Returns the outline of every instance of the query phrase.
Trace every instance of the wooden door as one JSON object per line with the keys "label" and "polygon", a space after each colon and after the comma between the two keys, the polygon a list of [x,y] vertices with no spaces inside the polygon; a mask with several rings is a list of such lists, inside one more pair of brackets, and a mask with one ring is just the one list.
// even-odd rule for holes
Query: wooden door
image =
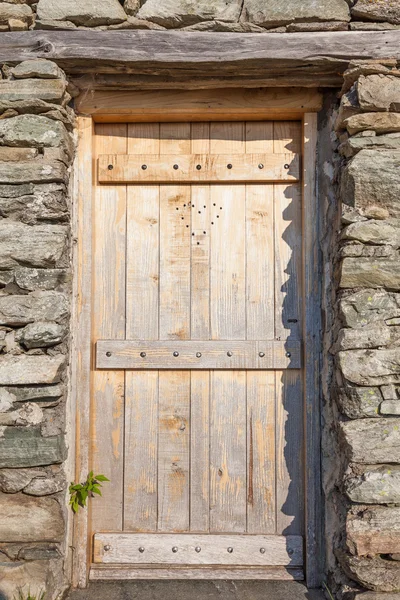
{"label": "wooden door", "polygon": [[302,238],[300,168],[301,122],[249,122],[96,124],[95,146],[97,164],[93,222],[93,319],[94,367],[92,376],[91,449],[93,471],[107,475],[112,481],[92,503],[91,530],[94,535],[93,563],[129,572],[131,578],[160,577],[302,578],[304,521],[303,376],[301,360],[302,304]]}

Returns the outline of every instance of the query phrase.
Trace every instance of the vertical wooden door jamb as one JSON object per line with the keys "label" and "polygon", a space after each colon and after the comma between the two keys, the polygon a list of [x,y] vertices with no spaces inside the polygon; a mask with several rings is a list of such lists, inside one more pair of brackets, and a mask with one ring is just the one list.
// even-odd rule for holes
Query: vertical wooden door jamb
{"label": "vertical wooden door jamb", "polygon": [[[73,324],[71,350],[71,423],[75,425],[75,470],[71,473],[75,482],[85,481],[89,470],[89,449],[91,370],[91,272],[92,250],[91,232],[93,181],[93,152],[94,126],[92,117],[79,116],[77,120],[78,134],[78,145],[75,169],[75,192],[76,203],[73,210],[73,238],[76,242],[73,258],[74,275],[73,282]],[[72,564],[72,583],[74,587],[85,588],[88,582],[90,558],[89,527],[89,519],[88,510],[81,510],[75,515],[69,512],[73,525]]]}
{"label": "vertical wooden door jamb", "polygon": [[303,119],[303,244],[304,324],[303,336],[304,352],[304,409],[306,450],[305,471],[305,488],[306,492],[305,505],[305,559],[306,582],[309,588],[315,588],[321,586],[322,565],[322,504],[321,471],[320,412],[320,367],[321,345],[321,288],[319,240],[319,212],[316,175],[317,137],[317,113],[305,113]]}

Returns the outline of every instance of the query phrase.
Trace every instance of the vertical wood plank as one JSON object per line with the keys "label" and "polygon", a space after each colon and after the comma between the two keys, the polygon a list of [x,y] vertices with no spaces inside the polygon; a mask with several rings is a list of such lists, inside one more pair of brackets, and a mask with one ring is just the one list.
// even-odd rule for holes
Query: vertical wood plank
{"label": "vertical wood plank", "polygon": [[[126,186],[95,186],[95,209],[93,215],[94,226],[93,235],[94,246],[93,257],[93,316],[92,340],[103,339],[125,339],[125,287],[126,201]],[[122,530],[124,427],[124,395],[125,373],[121,371],[93,371],[92,421],[91,442],[92,452],[92,468],[95,472],[104,474],[112,480],[112,485],[104,486],[103,497],[92,500],[92,529],[97,532],[105,529],[118,531]],[[96,154],[105,153],[124,154],[127,150],[127,126],[123,124],[97,124],[96,129]]]}
{"label": "vertical wood plank", "polygon": [[[246,508],[246,453],[246,373],[242,371],[216,371],[211,374],[210,423],[210,531],[223,531],[242,532],[246,530],[247,513]],[[210,267],[211,286],[210,305],[211,339],[245,339],[246,334],[245,279],[245,185],[213,185],[211,189],[212,214]],[[210,123],[210,152],[240,154],[245,152],[244,123]]]}
{"label": "vertical wood plank", "polygon": [[247,375],[247,433],[248,447],[247,452],[248,456],[247,517],[247,532],[251,534],[260,533],[275,533],[276,527],[276,489],[275,478],[276,472],[275,461],[280,459],[280,455],[275,455],[275,403],[276,399],[275,384],[275,371],[267,371],[263,372],[249,371]]}
{"label": "vertical wood plank", "polygon": [[321,555],[322,542],[321,453],[320,402],[320,368],[321,346],[320,342],[322,326],[321,319],[321,283],[322,279],[319,252],[319,244],[320,222],[316,170],[318,133],[317,114],[304,114],[303,151],[303,240],[304,296],[306,300],[305,304],[303,337],[305,342],[304,373],[305,421],[306,443],[306,464],[306,506],[305,510],[306,528],[306,567],[307,583],[310,588],[321,587],[323,570]]}
{"label": "vertical wood plank", "polygon": [[[189,454],[190,430],[190,373],[182,371],[168,371],[159,373],[159,432],[158,455],[158,531],[189,531],[189,470],[190,458]],[[162,185],[160,189],[160,290],[159,333],[160,339],[190,339],[190,267],[191,229],[186,227],[191,218],[190,197],[190,186]],[[160,128],[160,154],[190,154],[190,123],[161,123]]]}
{"label": "vertical wood plank", "polygon": [[[158,371],[126,371],[125,457],[124,496],[124,531],[155,531],[157,527],[157,470],[158,398]],[[126,304],[127,308],[126,331],[126,339],[151,340],[158,340],[159,284],[159,186],[129,186],[127,204],[127,261]],[[128,124],[128,154],[152,153],[157,154],[159,150],[159,125],[154,123]]]}
{"label": "vertical wood plank", "polygon": [[[302,373],[298,371],[276,371],[276,451],[277,457],[282,457],[277,462],[277,533],[290,534],[294,532],[303,534],[304,481],[303,418]],[[275,338],[284,340],[289,338],[302,339],[302,246],[301,189],[299,184],[289,185],[278,184],[274,186],[275,228]],[[289,152],[294,154],[301,151],[301,125],[297,122],[274,122],[274,153]]]}
{"label": "vertical wood plank", "polygon": [[[210,375],[209,371],[191,371],[191,432],[190,455],[190,531],[205,532],[209,530],[209,409]],[[192,245],[191,252],[191,340],[208,340],[210,336],[210,278],[209,274],[210,264],[210,217],[211,213],[210,202],[210,185],[193,185],[191,189],[192,219],[191,234]],[[191,123],[191,152],[195,154],[208,154],[210,147],[210,123]]]}
{"label": "vertical wood plank", "polygon": [[[270,371],[263,372],[249,371],[247,375],[247,443],[248,476],[247,493],[247,533],[275,533],[276,525],[276,490],[275,479],[276,471],[275,462],[277,458],[275,454],[275,374]],[[274,238],[274,202],[273,185],[246,185],[246,302],[247,318],[246,327],[247,339],[274,339],[275,305]],[[274,122],[247,122],[246,127],[246,153],[273,153],[274,139]]]}
{"label": "vertical wood plank", "polygon": [[302,372],[296,370],[275,371],[277,396],[276,423],[276,454],[278,458],[277,463],[277,533],[287,535],[295,534],[304,535],[304,473],[303,400]]}
{"label": "vertical wood plank", "polygon": [[[90,436],[90,406],[88,401],[91,393],[91,299],[92,253],[91,235],[86,235],[92,229],[93,153],[93,138],[94,130],[92,117],[77,117],[78,134],[78,143],[74,183],[76,202],[73,207],[74,236],[77,235],[78,243],[74,253],[74,269],[73,310],[75,329],[72,342],[71,363],[71,417],[75,419],[75,427],[72,422],[71,431],[75,432],[75,439],[71,441],[71,448],[76,447],[75,464],[74,482],[84,481],[90,469],[90,448],[87,442]],[[73,522],[73,542],[67,545],[74,546],[73,559],[73,586],[83,588],[87,586],[90,543],[89,538],[89,527],[87,511],[79,511]]]}

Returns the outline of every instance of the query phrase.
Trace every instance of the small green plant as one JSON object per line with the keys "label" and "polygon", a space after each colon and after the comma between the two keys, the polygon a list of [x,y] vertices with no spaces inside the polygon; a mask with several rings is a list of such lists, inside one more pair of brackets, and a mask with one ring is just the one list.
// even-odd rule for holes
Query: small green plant
{"label": "small green plant", "polygon": [[323,584],[327,593],[329,596],[330,600],[335,600],[333,596],[326,583],[324,582]]}
{"label": "small green plant", "polygon": [[44,600],[45,598],[45,591],[41,591],[36,593],[31,593],[30,588],[25,592],[22,588],[18,588],[17,594],[15,595],[14,596],[13,600]]}
{"label": "small green plant", "polygon": [[[102,487],[101,482],[106,482],[110,481],[105,475],[94,475],[93,471],[91,471],[88,476],[86,482],[78,484],[73,483],[69,486],[70,500],[69,504],[70,504],[74,513],[78,512],[79,507],[85,508],[88,497],[94,497],[94,494],[101,495],[100,487]],[[37,600],[43,600],[42,598]]]}

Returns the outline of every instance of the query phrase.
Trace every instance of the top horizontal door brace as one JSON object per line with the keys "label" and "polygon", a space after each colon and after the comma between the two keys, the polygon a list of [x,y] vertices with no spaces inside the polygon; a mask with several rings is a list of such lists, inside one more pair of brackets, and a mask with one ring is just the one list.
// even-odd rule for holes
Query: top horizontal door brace
{"label": "top horizontal door brace", "polygon": [[98,183],[185,183],[208,182],[218,183],[231,182],[295,182],[300,180],[300,158],[291,154],[270,154],[235,154],[231,155],[219,154],[215,155],[205,154],[175,155],[100,155],[98,161]]}

